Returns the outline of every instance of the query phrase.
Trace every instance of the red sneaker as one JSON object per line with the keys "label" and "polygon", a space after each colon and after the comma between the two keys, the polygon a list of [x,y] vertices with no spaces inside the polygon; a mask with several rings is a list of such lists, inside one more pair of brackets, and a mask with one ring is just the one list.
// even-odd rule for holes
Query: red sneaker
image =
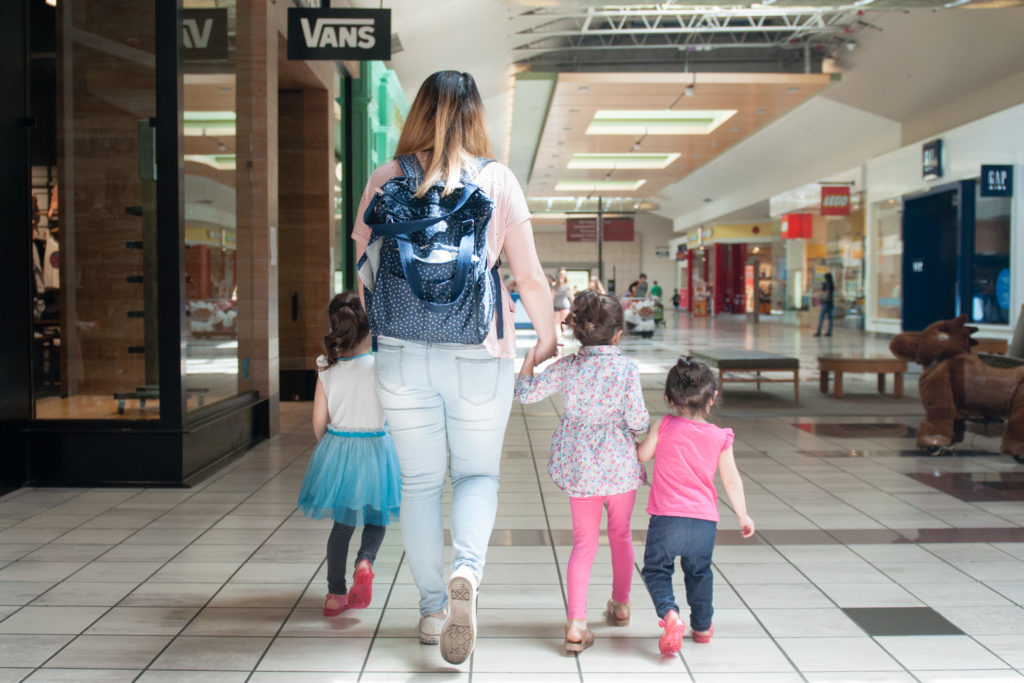
{"label": "red sneaker", "polygon": [[348,595],[338,595],[327,593],[323,611],[324,617],[334,617],[338,615],[349,608],[348,599]]}
{"label": "red sneaker", "polygon": [[372,582],[375,575],[372,571],[370,563],[365,560],[361,560],[358,564],[353,577],[353,584],[348,593],[348,606],[356,609],[360,609],[368,607],[372,598]]}
{"label": "red sneaker", "polygon": [[692,636],[695,642],[698,643],[705,644],[710,642],[714,632],[713,625],[712,623],[707,631],[692,631]]}
{"label": "red sneaker", "polygon": [[668,613],[659,623],[660,627],[664,628],[664,632],[659,640],[659,649],[662,655],[672,655],[677,653],[681,650],[683,634],[685,630],[685,626],[678,613],[673,610]]}

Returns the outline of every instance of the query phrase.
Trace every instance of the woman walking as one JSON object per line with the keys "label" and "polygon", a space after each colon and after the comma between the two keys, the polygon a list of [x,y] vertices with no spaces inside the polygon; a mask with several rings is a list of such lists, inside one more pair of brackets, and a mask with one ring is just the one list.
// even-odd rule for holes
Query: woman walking
{"label": "woman walking", "polygon": [[823,323],[826,317],[828,318],[828,329],[825,336],[832,336],[834,305],[834,293],[835,287],[833,277],[831,273],[825,273],[821,289],[821,309],[816,333],[813,335],[817,337],[821,336]]}
{"label": "woman walking", "polygon": [[[457,665],[469,659],[476,639],[475,601],[496,512],[500,453],[513,398],[515,333],[509,294],[498,284],[495,309],[481,343],[428,343],[377,333],[376,388],[395,443],[402,476],[401,527],[407,557],[420,594],[420,640],[427,644],[440,643],[443,659]],[[486,263],[493,271],[503,250],[525,308],[539,336],[533,353],[537,363],[556,355],[556,339],[550,286],[537,256],[528,207],[517,179],[507,167],[492,160],[482,100],[470,74],[443,70],[427,77],[414,100],[397,147],[397,158],[374,171],[365,189],[352,236],[360,259],[376,234],[364,220],[389,179],[414,173],[413,183],[421,177],[416,196],[468,197],[492,202],[486,226]],[[443,569],[442,491],[447,473],[452,481],[451,526],[453,557],[449,575]],[[371,295],[375,272],[359,269],[367,296]],[[368,256],[381,252],[376,239]]]}
{"label": "woman walking", "polygon": [[553,305],[556,325],[559,332],[564,333],[566,319],[570,311],[572,300],[572,295],[566,270],[564,268],[560,268],[557,273],[556,279],[552,289],[553,293]]}

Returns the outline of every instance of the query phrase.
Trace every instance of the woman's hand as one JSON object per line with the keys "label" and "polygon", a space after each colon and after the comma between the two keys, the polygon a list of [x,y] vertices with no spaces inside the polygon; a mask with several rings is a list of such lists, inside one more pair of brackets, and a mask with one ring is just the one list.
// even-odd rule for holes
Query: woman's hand
{"label": "woman's hand", "polygon": [[542,339],[538,340],[537,344],[529,351],[533,356],[532,361],[534,365],[538,365],[557,355],[557,343],[555,339]]}

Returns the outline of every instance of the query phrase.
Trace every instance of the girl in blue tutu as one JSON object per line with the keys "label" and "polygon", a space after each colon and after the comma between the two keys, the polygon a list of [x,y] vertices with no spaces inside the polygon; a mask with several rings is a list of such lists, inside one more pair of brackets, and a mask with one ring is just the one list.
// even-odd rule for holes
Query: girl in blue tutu
{"label": "girl in blue tutu", "polygon": [[[327,543],[327,567],[328,589],[324,609],[325,617],[336,616],[347,608],[367,608],[372,598],[373,563],[383,540],[390,517],[399,515],[400,481],[398,460],[374,386],[374,363],[368,319],[357,293],[349,291],[335,296],[329,305],[330,333],[324,339],[326,354],[317,359],[319,375],[314,398],[313,427],[319,442],[308,465],[297,506],[307,517],[318,519],[329,517],[335,521]],[[346,563],[349,545],[355,526],[363,527],[351,589],[346,587]]]}

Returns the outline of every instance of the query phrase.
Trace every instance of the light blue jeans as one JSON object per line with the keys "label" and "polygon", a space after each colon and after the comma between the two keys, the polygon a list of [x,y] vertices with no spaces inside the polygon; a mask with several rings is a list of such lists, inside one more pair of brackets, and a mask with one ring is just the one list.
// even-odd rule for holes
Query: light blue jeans
{"label": "light blue jeans", "polygon": [[452,482],[451,532],[453,548],[452,570],[465,565],[481,578],[496,512],[501,449],[513,398],[513,360],[493,358],[482,346],[454,344],[426,344],[381,337],[375,359],[375,383],[399,459],[402,480],[401,527],[408,562],[421,596],[420,611],[423,616],[442,610],[446,603],[446,578],[443,571],[442,493],[447,472]]}

